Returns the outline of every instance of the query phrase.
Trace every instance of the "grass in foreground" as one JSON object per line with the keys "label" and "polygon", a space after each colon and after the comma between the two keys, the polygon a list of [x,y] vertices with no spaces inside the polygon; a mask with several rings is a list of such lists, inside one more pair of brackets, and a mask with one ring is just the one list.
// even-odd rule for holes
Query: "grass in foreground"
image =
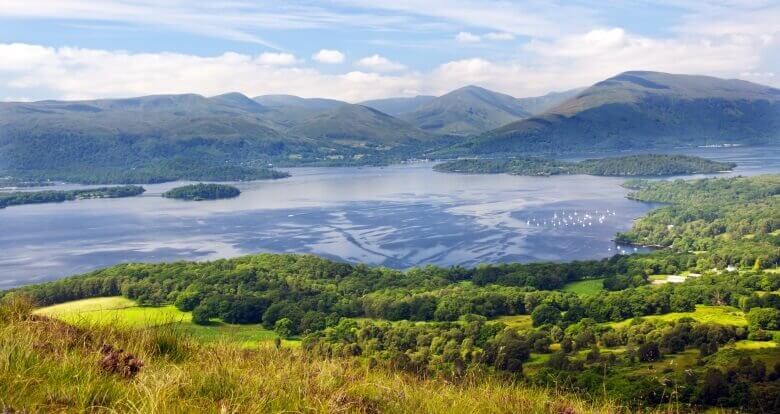
{"label": "grass in foreground", "polygon": [[[0,405],[1,409],[35,412],[126,412],[149,413],[218,412],[222,413],[245,412],[382,412],[395,413],[418,412],[477,413],[548,413],[625,412],[629,411],[611,403],[589,403],[580,396],[525,385],[496,377],[469,371],[461,380],[426,379],[377,366],[372,368],[353,359],[325,359],[313,358],[297,349],[265,347],[249,351],[230,344],[205,346],[189,339],[167,325],[144,329],[100,325],[75,327],[41,315],[30,315],[30,305],[17,301],[0,306]],[[128,378],[106,372],[98,366],[99,349],[103,343],[123,348],[144,362],[144,367],[136,377]]]}

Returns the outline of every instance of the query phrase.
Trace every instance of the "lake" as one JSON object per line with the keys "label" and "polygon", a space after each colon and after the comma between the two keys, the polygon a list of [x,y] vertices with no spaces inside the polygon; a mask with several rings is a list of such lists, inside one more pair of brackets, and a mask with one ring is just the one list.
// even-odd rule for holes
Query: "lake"
{"label": "lake", "polygon": [[[147,192],[141,197],[8,207],[0,212],[0,289],[77,274],[123,262],[153,262],[183,260],[208,260],[261,252],[286,252],[311,253],[335,259],[401,268],[430,264],[471,266],[486,262],[562,261],[600,258],[635,250],[612,242],[615,233],[629,229],[633,220],[649,211],[653,205],[627,200],[622,178],[583,176],[525,177],[505,175],[465,175],[432,172],[432,162],[377,168],[301,168],[287,169],[294,175],[289,179],[237,183],[243,194],[236,199],[196,202],[163,199],[159,194],[182,183],[145,185]],[[686,150],[679,152],[739,163],[735,174],[750,175],[780,171],[780,151],[776,148],[739,148]],[[73,185],[62,185],[46,189],[80,188]]]}

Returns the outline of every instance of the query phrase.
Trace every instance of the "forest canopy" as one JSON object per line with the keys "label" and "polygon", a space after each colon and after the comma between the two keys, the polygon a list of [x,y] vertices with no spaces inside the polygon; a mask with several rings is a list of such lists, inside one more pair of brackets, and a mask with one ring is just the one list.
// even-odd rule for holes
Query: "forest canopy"
{"label": "forest canopy", "polygon": [[117,198],[137,196],[145,192],[144,187],[128,185],[127,186],[105,187],[89,189],[73,190],[56,190],[34,191],[0,192],[0,208],[28,204],[35,204],[59,202],[86,199],[109,198]]}
{"label": "forest canopy", "polygon": [[222,184],[208,184],[201,183],[197,184],[189,185],[174,188],[163,193],[162,197],[182,200],[197,201],[222,199],[238,197],[241,193],[239,189],[233,186]]}
{"label": "forest canopy", "polygon": [[689,174],[715,173],[732,170],[737,164],[712,161],[704,158],[680,155],[652,154],[643,154],[620,157],[596,159],[590,159],[577,162],[572,162],[530,157],[526,158],[504,159],[493,160],[487,159],[465,159],[450,161],[436,165],[434,169],[440,172],[491,174],[504,173],[515,175],[545,176],[567,174],[582,174],[602,176],[667,176]]}

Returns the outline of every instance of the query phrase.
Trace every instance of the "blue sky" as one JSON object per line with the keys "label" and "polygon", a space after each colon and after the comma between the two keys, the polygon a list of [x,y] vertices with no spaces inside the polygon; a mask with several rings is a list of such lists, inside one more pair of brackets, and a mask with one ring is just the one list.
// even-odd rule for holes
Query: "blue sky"
{"label": "blue sky", "polygon": [[555,1],[461,0],[310,0],[306,1],[194,0],[0,0],[0,100],[81,99],[192,92],[207,95],[236,91],[252,96],[274,93],[329,97],[356,102],[364,99],[421,94],[439,94],[473,83],[516,96],[531,96],[588,85],[626,70],[655,70],[739,78],[780,87],[780,2],[767,0]]}

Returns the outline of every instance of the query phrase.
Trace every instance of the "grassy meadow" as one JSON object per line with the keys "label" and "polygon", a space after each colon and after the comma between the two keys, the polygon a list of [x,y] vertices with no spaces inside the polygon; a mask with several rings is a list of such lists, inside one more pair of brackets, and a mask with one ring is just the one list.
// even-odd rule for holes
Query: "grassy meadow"
{"label": "grassy meadow", "polygon": [[[48,316],[78,326],[88,327],[93,326],[105,327],[112,326],[135,329],[165,326],[170,329],[191,337],[202,343],[212,343],[227,342],[236,344],[243,348],[257,347],[266,342],[271,341],[278,336],[274,331],[266,329],[260,325],[233,325],[215,321],[206,326],[198,325],[191,322],[191,313],[180,311],[172,305],[156,307],[139,306],[135,301],[122,297],[105,297],[80,300],[46,307],[35,310],[33,314]],[[299,341],[285,341],[289,345],[298,345]]]}
{"label": "grassy meadow", "polygon": [[603,290],[603,279],[587,279],[585,280],[577,281],[568,283],[564,286],[562,290],[566,292],[571,292],[577,294],[581,296],[589,296],[597,294]]}
{"label": "grassy meadow", "polygon": [[[676,312],[660,315],[649,315],[642,318],[646,320],[653,320],[674,321],[683,318],[691,318],[699,322],[710,322],[724,325],[747,326],[747,321],[743,312],[736,308],[729,306],[719,306],[697,305],[695,311],[691,312]],[[633,321],[631,319],[618,322],[608,323],[608,325],[617,328],[629,325]]]}

